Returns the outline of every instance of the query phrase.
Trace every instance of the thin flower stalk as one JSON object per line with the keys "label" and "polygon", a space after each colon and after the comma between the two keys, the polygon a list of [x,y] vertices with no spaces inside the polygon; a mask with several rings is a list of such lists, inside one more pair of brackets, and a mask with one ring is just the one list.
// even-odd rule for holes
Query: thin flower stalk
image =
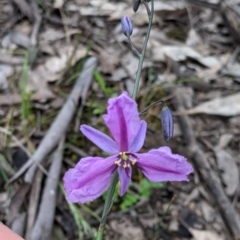
{"label": "thin flower stalk", "polygon": [[[154,0],[151,0],[151,10],[149,15],[148,13],[149,18],[149,22],[146,36],[144,42],[143,47],[139,60],[138,66],[134,88],[132,96],[133,99],[136,99],[137,94],[139,87],[140,80],[142,68],[144,59],[147,46],[147,45],[149,38],[151,30],[153,18],[154,10]],[[144,2],[144,0],[141,1]]]}

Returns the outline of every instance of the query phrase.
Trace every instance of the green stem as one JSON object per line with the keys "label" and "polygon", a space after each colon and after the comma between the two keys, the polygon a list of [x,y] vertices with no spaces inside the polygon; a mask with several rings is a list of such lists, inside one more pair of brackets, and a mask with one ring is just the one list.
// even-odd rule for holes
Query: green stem
{"label": "green stem", "polygon": [[166,104],[163,100],[159,100],[155,102],[147,107],[138,114],[141,115],[142,115],[146,113],[148,109],[149,109],[159,104],[160,103],[166,105]]}
{"label": "green stem", "polygon": [[[148,41],[150,34],[152,24],[154,8],[154,0],[151,0],[151,12],[149,9],[147,3],[142,0],[141,0],[143,4],[144,4],[146,8],[148,13],[149,21],[147,32],[144,42],[141,54],[135,48],[132,43],[129,35],[128,37],[131,49],[132,49],[135,54],[139,57],[139,61],[134,88],[132,98],[135,99],[138,91],[141,74],[143,63],[144,58]],[[118,175],[116,170],[115,172],[112,179],[111,184],[109,188],[107,193],[107,197],[105,202],[99,228],[98,229],[96,240],[102,240],[103,236],[103,234],[106,223],[107,216],[111,208],[113,201],[113,197],[114,193],[118,180]]]}
{"label": "green stem", "polygon": [[151,14],[150,8],[149,10],[148,2],[147,4],[146,0],[141,0],[141,1],[144,5],[147,11],[148,15],[149,18]]}
{"label": "green stem", "polygon": [[146,36],[144,42],[142,51],[140,55],[138,66],[136,77],[136,79],[132,96],[133,99],[136,99],[137,94],[139,86],[141,74],[144,58],[148,41],[150,34],[153,19],[154,7],[154,0],[151,0],[151,12],[149,16],[149,22]]}
{"label": "green stem", "polygon": [[112,179],[111,184],[107,192],[107,195],[101,219],[97,234],[96,240],[102,240],[103,234],[104,229],[105,227],[107,216],[110,210],[111,209],[114,192],[118,181],[118,175],[116,170],[115,172]]}
{"label": "green stem", "polygon": [[136,55],[139,59],[141,55],[138,51],[134,46],[132,42],[129,33],[127,36],[129,43],[131,49],[135,55]]}

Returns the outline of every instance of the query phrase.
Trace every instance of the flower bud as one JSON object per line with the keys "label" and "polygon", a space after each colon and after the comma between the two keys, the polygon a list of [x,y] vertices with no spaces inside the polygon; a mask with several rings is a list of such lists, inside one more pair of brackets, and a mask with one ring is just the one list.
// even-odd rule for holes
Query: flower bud
{"label": "flower bud", "polygon": [[140,4],[140,0],[136,0],[133,5],[133,11],[136,12],[137,12],[138,9]]}
{"label": "flower bud", "polygon": [[127,36],[131,36],[132,32],[133,32],[133,28],[132,23],[129,17],[125,16],[123,18],[122,16],[121,22],[122,26],[122,30],[123,34]]}
{"label": "flower bud", "polygon": [[168,141],[172,138],[173,134],[174,127],[173,118],[172,114],[170,110],[165,103],[161,111],[161,122],[162,126],[163,136],[166,141]]}

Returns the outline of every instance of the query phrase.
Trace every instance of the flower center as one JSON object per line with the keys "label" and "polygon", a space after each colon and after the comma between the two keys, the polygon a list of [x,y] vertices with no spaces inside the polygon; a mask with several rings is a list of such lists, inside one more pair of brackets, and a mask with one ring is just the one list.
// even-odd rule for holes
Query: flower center
{"label": "flower center", "polygon": [[137,161],[136,157],[132,154],[128,152],[120,152],[118,156],[118,160],[115,161],[115,164],[126,169],[126,168],[130,168],[132,164],[133,166]]}

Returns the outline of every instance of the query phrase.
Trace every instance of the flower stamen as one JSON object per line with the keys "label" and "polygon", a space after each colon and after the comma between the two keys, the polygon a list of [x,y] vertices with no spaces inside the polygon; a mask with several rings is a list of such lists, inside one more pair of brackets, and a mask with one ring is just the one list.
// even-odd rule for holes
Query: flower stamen
{"label": "flower stamen", "polygon": [[132,153],[126,152],[120,152],[118,156],[118,160],[114,161],[116,162],[114,163],[120,167],[122,166],[122,167],[126,169],[126,168],[130,168],[132,166],[130,165],[135,165],[137,161],[137,159],[130,154]]}
{"label": "flower stamen", "polygon": [[115,163],[117,165],[120,167],[121,165],[121,161],[123,160],[120,159],[118,160],[116,160]]}

